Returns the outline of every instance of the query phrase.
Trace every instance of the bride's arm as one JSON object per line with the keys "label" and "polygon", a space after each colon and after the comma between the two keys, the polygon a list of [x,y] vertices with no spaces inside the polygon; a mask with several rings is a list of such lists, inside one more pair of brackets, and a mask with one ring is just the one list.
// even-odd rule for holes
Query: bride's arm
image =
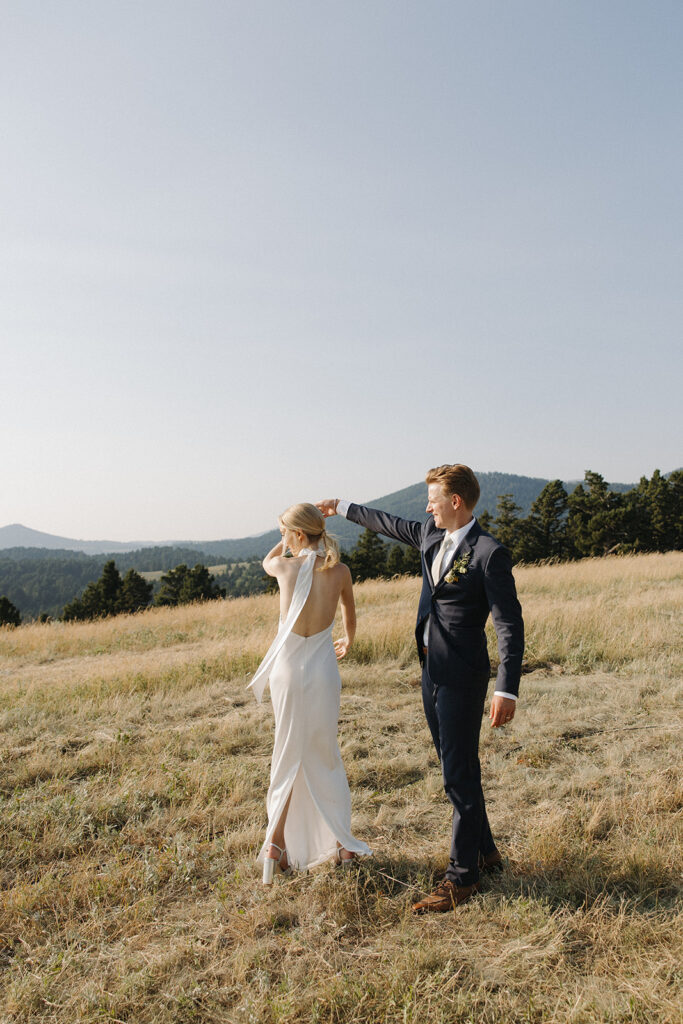
{"label": "bride's arm", "polygon": [[264,558],[262,565],[266,573],[271,576],[278,576],[278,566],[281,559],[284,554],[284,537],[280,542],[273,547]]}
{"label": "bride's arm", "polygon": [[356,634],[356,616],[351,574],[348,567],[344,566],[345,574],[340,596],[342,623],[345,635],[334,643],[337,659],[343,658],[351,647]]}

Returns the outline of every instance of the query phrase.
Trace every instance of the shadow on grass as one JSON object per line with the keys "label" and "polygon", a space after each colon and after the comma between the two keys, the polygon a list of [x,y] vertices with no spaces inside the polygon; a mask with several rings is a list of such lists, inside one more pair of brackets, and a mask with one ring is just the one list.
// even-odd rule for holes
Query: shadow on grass
{"label": "shadow on grass", "polygon": [[632,909],[646,914],[656,910],[677,910],[681,893],[680,881],[673,869],[658,868],[649,872],[637,863],[616,867],[597,855],[587,862],[545,867],[541,864],[528,865],[514,864],[501,874],[482,877],[481,892],[498,893],[507,898],[513,897],[545,902],[552,910],[589,908],[596,904],[608,903],[616,907],[626,903]]}
{"label": "shadow on grass", "polygon": [[287,892],[288,896],[296,899],[306,894],[307,899],[319,900],[323,904],[329,906],[331,902],[346,901],[351,897],[354,908],[366,907],[380,900],[394,901],[402,898],[408,902],[433,887],[442,876],[442,870],[435,863],[402,857],[391,858],[376,856],[355,860],[349,868],[335,867],[330,863],[296,875],[279,890]]}
{"label": "shadow on grass", "polygon": [[[542,902],[553,910],[589,908],[597,904],[608,904],[617,907],[627,904],[634,911],[646,914],[655,911],[675,911],[680,904],[680,882],[673,868],[646,873],[636,864],[631,871],[624,865],[620,870],[596,856],[591,862],[560,869],[536,864],[527,868],[519,864],[508,864],[503,872],[480,875],[480,890],[482,894],[498,895],[505,899],[523,899]],[[375,856],[355,865],[354,872],[357,888],[366,898],[383,897],[393,901],[402,896],[409,902],[434,888],[443,878],[444,863],[430,859],[419,861],[409,858]]]}
{"label": "shadow on grass", "polygon": [[369,789],[376,793],[392,793],[422,780],[427,773],[421,766],[390,762],[370,767],[366,767],[356,762],[349,765],[348,772],[349,784],[355,789]]}

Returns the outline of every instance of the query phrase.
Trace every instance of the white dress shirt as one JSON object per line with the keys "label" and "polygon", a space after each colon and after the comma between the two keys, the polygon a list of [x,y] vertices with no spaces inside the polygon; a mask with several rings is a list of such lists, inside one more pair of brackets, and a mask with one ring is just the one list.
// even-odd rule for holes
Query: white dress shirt
{"label": "white dress shirt", "polygon": [[[474,516],[467,524],[445,535],[450,543],[446,549],[440,569],[439,576],[443,575],[466,535],[477,520]],[[351,501],[339,498],[336,510],[339,515],[346,518]],[[518,700],[515,694],[495,690],[493,696],[499,696],[514,700]],[[429,623],[429,618],[426,619],[423,640],[424,647],[428,647]],[[435,557],[439,550],[438,547]]]}
{"label": "white dress shirt", "polygon": [[[442,544],[445,548],[439,572],[439,579],[446,572],[449,565],[453,559],[462,541],[476,521],[474,515],[471,520],[465,525],[450,532],[446,532],[442,540]],[[423,637],[423,645],[428,648],[429,626],[429,618],[426,619]],[[438,555],[439,547],[434,556],[434,562]],[[433,579],[435,585],[439,580]]]}

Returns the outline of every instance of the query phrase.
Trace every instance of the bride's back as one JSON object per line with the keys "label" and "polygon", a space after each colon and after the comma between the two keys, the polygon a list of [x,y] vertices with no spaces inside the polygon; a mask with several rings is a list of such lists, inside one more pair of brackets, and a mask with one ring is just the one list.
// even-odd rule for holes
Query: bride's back
{"label": "bride's back", "polygon": [[[292,631],[298,635],[306,637],[318,634],[332,625],[343,586],[350,577],[349,568],[340,562],[327,569],[317,567],[313,573],[310,592],[303,608],[293,627]],[[280,591],[280,609],[281,621],[285,620],[291,601],[298,574],[305,559],[297,557],[285,560],[288,564],[279,579]],[[322,558],[315,560],[322,563]]]}

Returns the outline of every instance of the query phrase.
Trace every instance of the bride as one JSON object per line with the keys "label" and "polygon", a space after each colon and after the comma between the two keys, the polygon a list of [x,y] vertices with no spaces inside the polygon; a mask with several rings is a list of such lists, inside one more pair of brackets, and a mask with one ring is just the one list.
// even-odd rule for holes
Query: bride
{"label": "bride", "polygon": [[[292,866],[304,870],[333,857],[337,863],[347,865],[359,854],[371,854],[368,845],[354,838],[350,830],[351,808],[350,792],[337,741],[341,682],[336,660],[344,657],[354,640],[356,621],[350,570],[339,561],[339,545],[326,533],[324,516],[313,504],[304,503],[291,506],[278,519],[283,540],[270,551],[262,563],[266,572],[277,579],[280,591],[280,626],[275,639],[250,685],[259,703],[269,681],[276,724],[270,783],[267,799],[268,827],[258,860],[263,863],[263,884],[271,884],[274,872],[290,872]],[[331,634],[337,606],[340,601],[344,636],[333,643]],[[293,557],[285,557],[289,548]]]}

